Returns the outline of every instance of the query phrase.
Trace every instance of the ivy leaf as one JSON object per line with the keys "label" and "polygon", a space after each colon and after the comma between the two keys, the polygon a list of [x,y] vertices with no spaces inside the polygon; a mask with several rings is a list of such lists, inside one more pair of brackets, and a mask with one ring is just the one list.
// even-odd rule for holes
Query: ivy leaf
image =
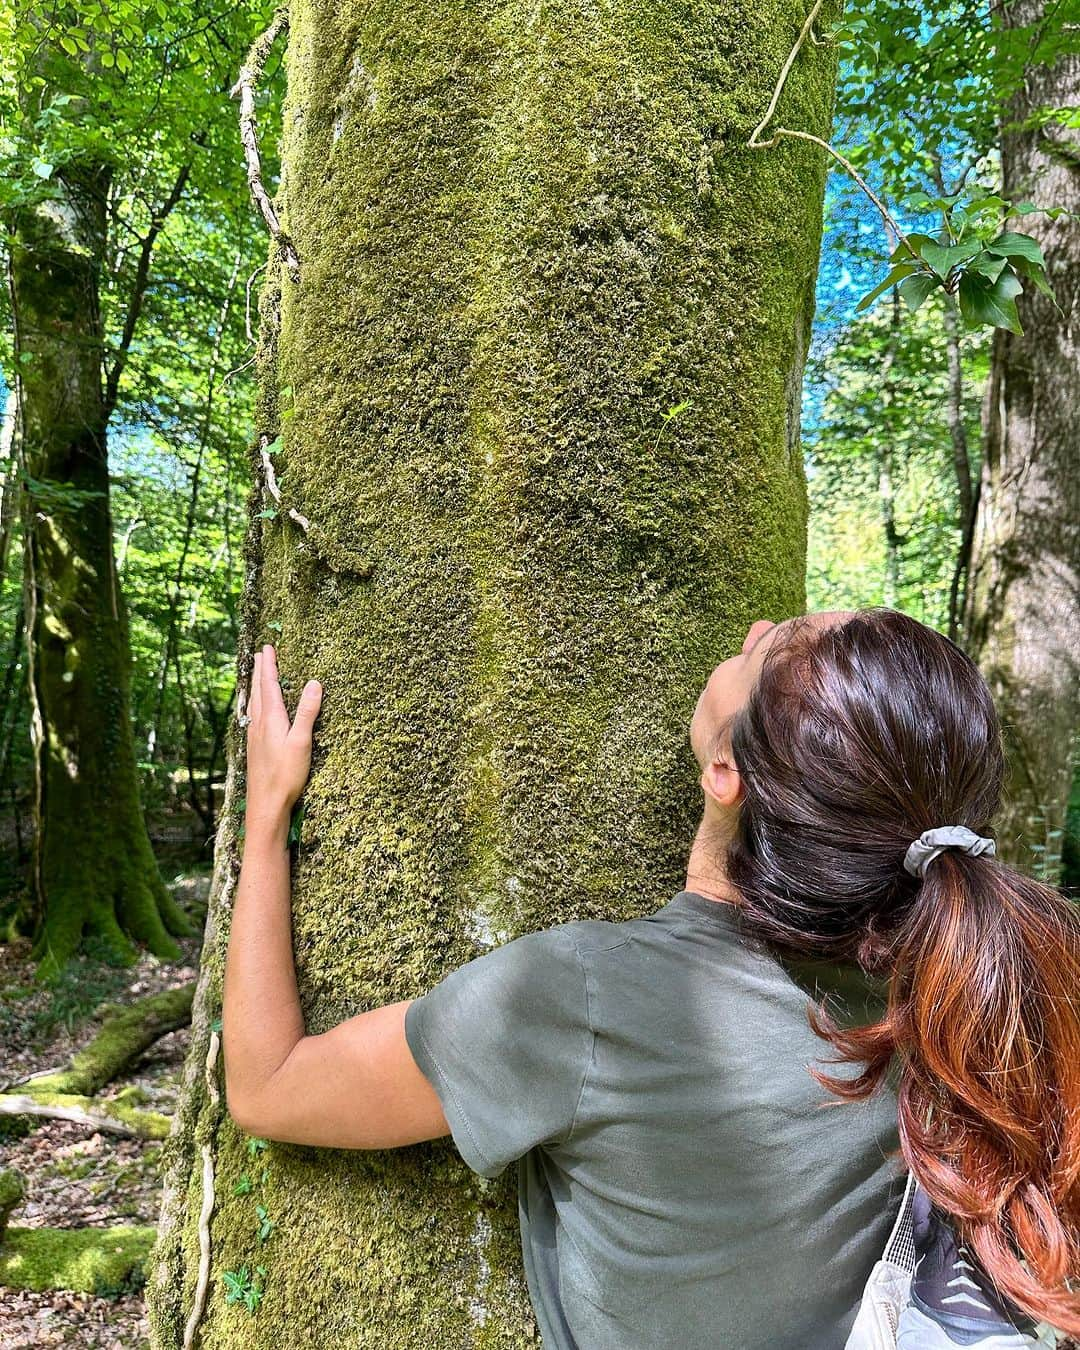
{"label": "ivy leaf", "polygon": [[287,840],[288,844],[299,844],[301,836],[301,828],[305,812],[305,808],[302,804],[296,812],[291,821]]}
{"label": "ivy leaf", "polygon": [[54,165],[40,158],[35,158],[32,162],[32,172],[39,178],[46,180],[50,178],[54,169]]}
{"label": "ivy leaf", "polygon": [[907,261],[922,257],[922,250],[927,244],[938,245],[939,241],[928,235],[916,232],[906,235],[899,243],[890,256],[890,261],[896,263]]}
{"label": "ivy leaf", "polygon": [[1041,266],[1045,266],[1044,257],[1038,242],[1029,236],[1014,232],[1006,231],[986,245],[988,251],[1011,258],[1021,257]]}
{"label": "ivy leaf", "polygon": [[1038,290],[1052,300],[1060,312],[1061,307],[1057,303],[1055,294],[1048,282],[1044,267],[1023,256],[1013,256],[1007,262],[1017,274],[1032,281]]}
{"label": "ivy leaf", "polygon": [[943,281],[955,266],[981,251],[981,245],[977,242],[973,241],[968,243],[946,247],[932,243],[928,243],[922,247],[921,256],[928,265]]}
{"label": "ivy leaf", "polygon": [[936,275],[920,272],[899,283],[898,289],[901,296],[905,302],[913,312],[918,310],[930,294],[942,284]]}
{"label": "ivy leaf", "polygon": [[273,508],[268,508],[256,513],[258,518],[271,519],[275,519],[278,514],[277,510]]}
{"label": "ivy leaf", "polygon": [[890,289],[898,282],[911,275],[918,270],[918,264],[913,261],[897,263],[881,283],[859,301],[856,307],[856,312],[862,312],[867,308],[886,291]]}
{"label": "ivy leaf", "polygon": [[994,283],[978,273],[968,272],[961,277],[958,294],[961,312],[969,327],[988,326],[1004,328],[1018,334],[1024,333],[1016,310],[1015,298],[1022,290],[1022,283],[1012,270],[1006,270]]}
{"label": "ivy leaf", "polygon": [[239,1196],[250,1193],[253,1189],[253,1183],[249,1175],[245,1171],[240,1177],[233,1187],[233,1196]]}
{"label": "ivy leaf", "polygon": [[1008,259],[988,253],[984,250],[968,264],[967,271],[974,272],[987,277],[991,282],[995,282],[1008,264]]}
{"label": "ivy leaf", "polygon": [[265,448],[265,453],[271,456],[277,454],[283,448],[283,438],[279,435],[269,444]]}

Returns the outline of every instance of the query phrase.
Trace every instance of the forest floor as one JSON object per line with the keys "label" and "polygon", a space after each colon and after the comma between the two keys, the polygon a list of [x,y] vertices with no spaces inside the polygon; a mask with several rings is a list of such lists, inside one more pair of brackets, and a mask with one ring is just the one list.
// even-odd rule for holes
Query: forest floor
{"label": "forest floor", "polygon": [[[159,1141],[123,1138],[63,1120],[44,1120],[22,1138],[0,1138],[0,1167],[13,1167],[26,1178],[26,1198],[12,1215],[11,1224],[24,1228],[47,1227],[80,1228],[156,1224],[160,1205]],[[28,941],[0,946],[0,1085],[44,1069],[62,1068],[100,1029],[93,1013],[102,1002],[126,1003],[190,983],[196,977],[201,936],[182,940],[183,960],[169,963],[144,953],[135,966],[116,968],[90,958],[80,958],[54,989],[35,988]],[[109,1298],[63,1292],[33,1293],[0,1288],[0,1350],[29,1350],[38,1347],[75,1346],[82,1350],[147,1350],[148,1329],[142,1292],[133,1292]],[[172,1117],[189,1038],[186,1026],[162,1037],[97,1096],[103,1101],[134,1085],[146,1092],[145,1107]],[[210,885],[209,867],[174,873],[168,888],[201,927]]]}

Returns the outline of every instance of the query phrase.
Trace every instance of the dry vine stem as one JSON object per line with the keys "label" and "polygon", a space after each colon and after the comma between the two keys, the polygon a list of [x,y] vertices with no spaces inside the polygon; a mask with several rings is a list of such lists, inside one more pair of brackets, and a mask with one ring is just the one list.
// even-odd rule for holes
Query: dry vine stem
{"label": "dry vine stem", "polygon": [[[270,443],[264,435],[260,440],[260,455],[264,471],[266,487],[275,503],[280,507],[282,503],[281,493],[276,480],[276,475],[268,449]],[[287,516],[297,524],[307,534],[310,529],[310,521],[293,508],[289,507],[286,511]]]}
{"label": "dry vine stem", "polygon": [[[209,1223],[215,1201],[214,1167],[212,1151],[209,1142],[201,1145],[202,1165],[202,1200],[198,1224],[199,1258],[196,1290],[192,1309],[185,1327],[182,1350],[191,1350],[198,1325],[204,1309],[209,1281],[211,1253]],[[216,1081],[216,1064],[220,1043],[219,1033],[211,1030],[205,1072],[208,1094],[212,1106],[217,1106],[220,1096]]]}
{"label": "dry vine stem", "polygon": [[279,218],[263,182],[255,119],[255,92],[271,49],[280,34],[288,28],[288,9],[283,7],[275,11],[272,23],[253,43],[229,96],[240,98],[240,132],[244,151],[248,183],[253,198],[265,221],[271,235],[277,244],[291,279],[298,283],[300,279],[300,261],[294,245],[281,226]]}
{"label": "dry vine stem", "polygon": [[770,140],[759,139],[774,115],[783,89],[794,62],[808,38],[817,45],[821,45],[813,34],[812,28],[824,1],[816,0],[782,68],[765,115],[753,131],[747,144],[748,148],[761,149],[774,147],[780,137],[798,138],[818,145],[839,162],[878,210],[888,231],[893,237],[890,241],[890,253],[900,241],[906,245],[912,258],[917,256],[907,243],[905,235],[886,207],[850,162],[826,141],[808,132],[779,127],[773,128]]}

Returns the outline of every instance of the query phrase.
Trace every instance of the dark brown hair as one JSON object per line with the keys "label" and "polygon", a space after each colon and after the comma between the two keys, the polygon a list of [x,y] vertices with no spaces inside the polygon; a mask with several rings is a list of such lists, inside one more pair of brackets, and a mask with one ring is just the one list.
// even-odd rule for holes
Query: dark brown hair
{"label": "dark brown hair", "polygon": [[1080,1272],[1080,912],[1061,893],[997,859],[948,850],[930,863],[921,881],[902,866],[907,846],[926,829],[957,824],[989,836],[1002,789],[1004,760],[999,724],[988,687],[972,660],[942,634],[896,611],[871,606],[826,629],[795,620],[771,646],[746,706],[723,728],[746,792],[726,859],[727,874],[741,894],[740,921],[749,938],[784,953],[854,960],[870,975],[887,976],[887,1012],[876,1024],[842,1028],[824,1004],[809,1009],[811,1027],[838,1052],[828,1063],[862,1062],[862,1073],[847,1080],[810,1069],[815,1079],[842,1099],[868,1097],[898,1058],[898,1129],[903,1157],[930,1197],[946,1213],[997,1287],[1029,1314],[1073,1335],[1080,1333],[1080,1297],[1068,1287]]}

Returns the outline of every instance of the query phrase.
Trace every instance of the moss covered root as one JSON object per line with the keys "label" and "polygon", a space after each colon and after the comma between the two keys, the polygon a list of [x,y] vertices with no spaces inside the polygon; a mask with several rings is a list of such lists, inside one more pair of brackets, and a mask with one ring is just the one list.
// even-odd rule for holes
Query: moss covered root
{"label": "moss covered root", "polygon": [[145,1281],[145,1264],[154,1239],[154,1228],[140,1226],[119,1226],[108,1228],[65,1229],[9,1227],[0,1248],[0,1287],[35,1291],[60,1290],[110,1297],[137,1290]]}
{"label": "moss covered root", "polygon": [[195,985],[191,983],[176,989],[162,991],[127,1006],[109,1005],[102,1027],[90,1043],[74,1055],[69,1068],[31,1081],[20,1089],[33,1094],[54,1093],[93,1095],[115,1079],[130,1063],[168,1032],[189,1024]]}

